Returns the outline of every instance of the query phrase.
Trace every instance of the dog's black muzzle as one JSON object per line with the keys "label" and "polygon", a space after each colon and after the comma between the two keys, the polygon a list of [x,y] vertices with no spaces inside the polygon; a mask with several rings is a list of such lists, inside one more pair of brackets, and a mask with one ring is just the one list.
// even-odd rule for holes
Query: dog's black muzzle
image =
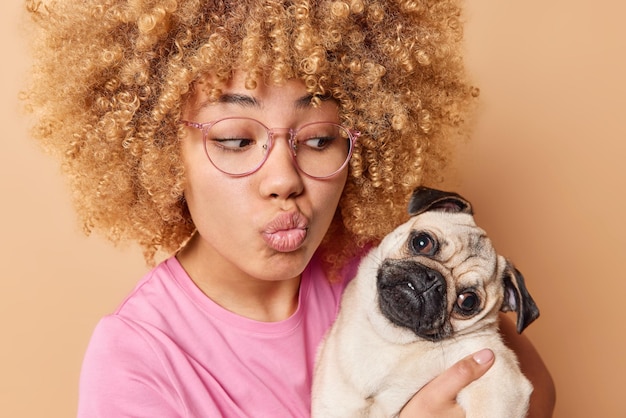
{"label": "dog's black muzzle", "polygon": [[382,314],[390,321],[395,324],[409,329],[422,338],[432,341],[438,341],[448,336],[451,332],[450,326],[447,319],[446,279],[437,271],[429,268],[413,260],[396,260],[388,259],[383,262],[378,270],[377,283],[379,303]]}

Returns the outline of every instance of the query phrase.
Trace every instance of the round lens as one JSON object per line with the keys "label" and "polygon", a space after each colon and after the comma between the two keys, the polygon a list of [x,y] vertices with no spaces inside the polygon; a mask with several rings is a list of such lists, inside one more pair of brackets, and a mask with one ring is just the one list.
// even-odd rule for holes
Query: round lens
{"label": "round lens", "polygon": [[294,149],[296,161],[300,169],[309,176],[320,178],[330,177],[342,169],[346,164],[351,154],[352,143],[349,131],[341,126],[337,124],[326,122],[316,122],[301,127],[296,133],[294,140]]}
{"label": "round lens", "polygon": [[244,175],[254,171],[265,161],[268,138],[267,129],[258,121],[245,118],[227,118],[215,122],[206,130],[204,139],[206,154],[217,169],[231,175]]}

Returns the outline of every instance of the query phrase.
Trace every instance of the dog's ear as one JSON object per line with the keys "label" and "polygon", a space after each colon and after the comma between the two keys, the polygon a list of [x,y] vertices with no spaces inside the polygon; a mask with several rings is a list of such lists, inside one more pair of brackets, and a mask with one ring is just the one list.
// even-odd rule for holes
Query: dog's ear
{"label": "dog's ear", "polygon": [[522,274],[508,261],[503,275],[504,299],[501,309],[502,312],[515,311],[517,315],[517,332],[520,333],[532,322],[539,317],[540,312],[536,304],[527,289]]}
{"label": "dog's ear", "polygon": [[443,191],[420,186],[414,190],[409,203],[408,208],[409,215],[414,216],[430,210],[449,212],[460,212],[472,215],[473,211],[470,203],[465,199],[456,193]]}

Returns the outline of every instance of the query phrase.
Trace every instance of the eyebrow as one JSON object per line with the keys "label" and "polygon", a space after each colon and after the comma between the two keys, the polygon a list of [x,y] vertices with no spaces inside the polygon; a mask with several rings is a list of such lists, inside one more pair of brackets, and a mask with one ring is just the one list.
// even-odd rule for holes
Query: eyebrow
{"label": "eyebrow", "polygon": [[[218,100],[219,103],[234,104],[244,107],[261,107],[261,104],[255,97],[243,94],[222,94]],[[294,105],[296,109],[306,109],[311,107],[312,100],[314,96],[310,94],[307,94],[295,100]]]}
{"label": "eyebrow", "polygon": [[244,107],[259,107],[260,105],[258,101],[253,97],[248,95],[240,94],[221,94],[218,100],[218,103],[235,104]]}

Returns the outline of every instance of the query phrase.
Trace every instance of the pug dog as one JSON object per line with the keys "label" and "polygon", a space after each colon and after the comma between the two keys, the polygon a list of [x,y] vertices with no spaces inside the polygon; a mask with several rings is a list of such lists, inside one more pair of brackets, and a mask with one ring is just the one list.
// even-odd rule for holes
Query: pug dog
{"label": "pug dog", "polygon": [[413,193],[408,208],[410,219],[386,236],[378,247],[372,249],[360,263],[356,276],[346,288],[337,318],[327,335],[318,353],[314,375],[312,399],[312,417],[317,418],[394,417],[420,388],[459,360],[483,348],[489,348],[495,352],[495,362],[486,374],[462,390],[457,399],[469,418],[521,418],[526,416],[532,385],[521,372],[515,355],[503,342],[498,330],[498,311],[514,311],[517,315],[517,333],[521,332],[539,316],[539,310],[526,288],[523,276],[509,261],[496,252],[485,232],[476,225],[470,203],[458,194],[419,186]]}

